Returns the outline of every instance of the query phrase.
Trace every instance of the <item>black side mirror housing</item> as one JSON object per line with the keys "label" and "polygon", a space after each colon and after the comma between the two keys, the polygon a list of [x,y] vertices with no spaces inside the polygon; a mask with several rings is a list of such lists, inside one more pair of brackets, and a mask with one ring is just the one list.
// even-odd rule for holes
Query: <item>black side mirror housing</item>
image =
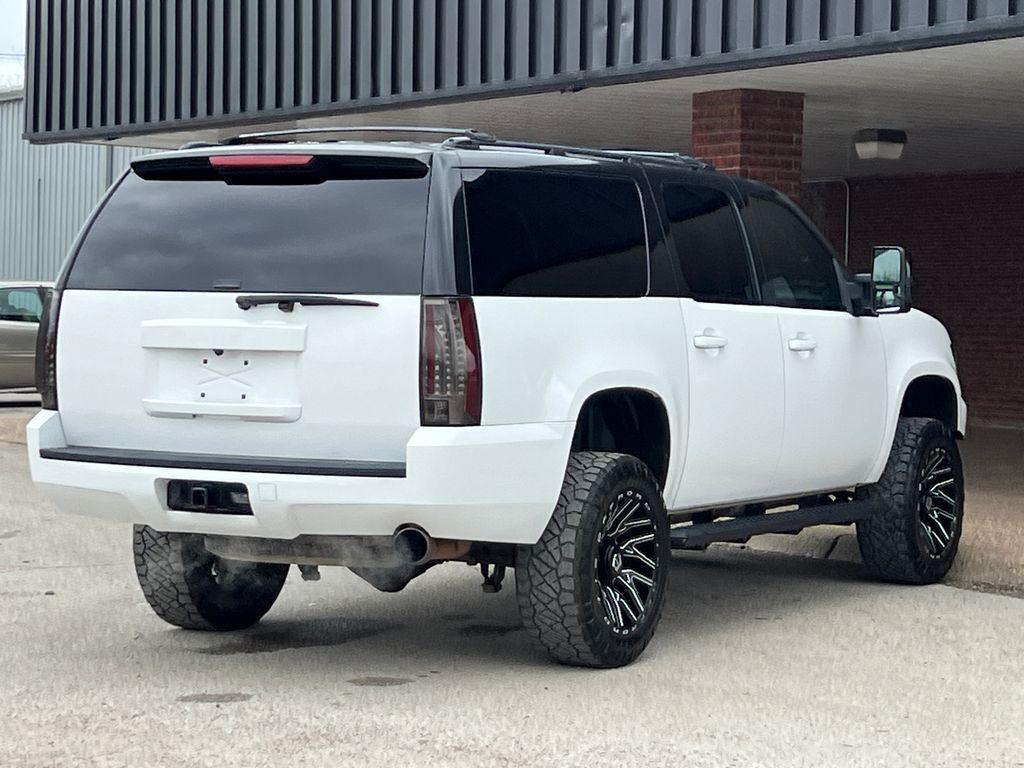
{"label": "black side mirror housing", "polygon": [[898,246],[876,246],[873,250],[873,263],[871,276],[872,286],[872,303],[875,311],[882,313],[907,312],[911,309],[911,292],[912,284],[909,260],[905,248]]}
{"label": "black side mirror housing", "polygon": [[866,316],[877,316],[875,305],[875,288],[872,274],[864,273],[855,275],[853,280],[848,282],[848,289],[852,306],[852,314],[857,317]]}

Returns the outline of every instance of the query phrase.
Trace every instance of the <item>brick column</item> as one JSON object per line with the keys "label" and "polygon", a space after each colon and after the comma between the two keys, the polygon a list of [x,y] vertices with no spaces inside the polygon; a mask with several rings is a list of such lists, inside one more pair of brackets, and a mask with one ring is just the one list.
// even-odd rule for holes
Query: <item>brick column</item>
{"label": "brick column", "polygon": [[799,200],[802,171],[804,94],[750,89],[731,90],[699,93],[693,94],[692,154],[715,165],[721,171],[766,182],[795,200]]}

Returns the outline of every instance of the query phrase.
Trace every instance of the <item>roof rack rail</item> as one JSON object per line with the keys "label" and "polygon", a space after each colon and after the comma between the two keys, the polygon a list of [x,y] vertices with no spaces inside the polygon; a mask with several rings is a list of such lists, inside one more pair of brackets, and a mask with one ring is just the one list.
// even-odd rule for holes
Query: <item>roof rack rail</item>
{"label": "roof rack rail", "polygon": [[701,170],[714,170],[712,165],[694,157],[677,153],[639,150],[597,149],[555,144],[501,140],[485,137],[475,136],[459,136],[448,139],[445,143],[451,146],[473,147],[477,148],[485,146],[502,148],[540,151],[554,155],[574,155],[609,159],[628,160],[636,157],[657,159],[684,164],[688,167]]}
{"label": "roof rack rail", "polygon": [[220,140],[220,145],[229,145],[264,142],[269,143],[286,141],[289,137],[339,133],[394,133],[417,134],[441,134],[449,138],[462,137],[491,143],[496,139],[488,133],[471,128],[459,128],[412,126],[327,126],[246,133]]}

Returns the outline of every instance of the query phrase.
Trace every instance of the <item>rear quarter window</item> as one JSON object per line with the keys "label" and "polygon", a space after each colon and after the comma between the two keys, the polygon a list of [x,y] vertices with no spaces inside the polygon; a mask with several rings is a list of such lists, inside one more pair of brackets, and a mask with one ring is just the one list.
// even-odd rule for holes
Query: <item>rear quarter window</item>
{"label": "rear quarter window", "polygon": [[68,288],[164,291],[211,291],[219,288],[263,292],[418,294],[421,288],[429,177],[413,178],[326,179],[316,183],[227,183],[219,179],[144,179],[132,172],[125,177],[95,219],[75,255],[67,282]]}
{"label": "rear quarter window", "polygon": [[480,296],[638,297],[646,294],[648,282],[648,257],[645,224],[639,189],[631,177],[533,170],[466,171],[464,188],[473,289]]}

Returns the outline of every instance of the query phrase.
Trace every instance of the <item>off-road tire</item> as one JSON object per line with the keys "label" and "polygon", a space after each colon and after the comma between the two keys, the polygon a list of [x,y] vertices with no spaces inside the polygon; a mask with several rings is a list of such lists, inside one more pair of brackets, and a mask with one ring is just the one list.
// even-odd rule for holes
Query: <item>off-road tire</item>
{"label": "off-road tire", "polygon": [[[927,584],[939,581],[946,575],[955,559],[962,530],[964,495],[963,470],[956,441],[948,428],[938,420],[916,417],[899,419],[894,441],[886,467],[878,484],[861,492],[872,495],[879,503],[879,513],[857,523],[857,537],[863,561],[870,575],[885,581],[912,584]],[[929,550],[928,534],[923,528],[921,513],[927,494],[923,484],[926,464],[938,449],[949,456],[949,474],[955,485],[953,512],[957,517],[951,522],[951,534],[948,545],[937,555]]]}
{"label": "off-road tire", "polygon": [[[650,642],[662,613],[670,565],[670,547],[668,519],[658,484],[644,463],[630,455],[600,452],[574,452],[570,457],[558,504],[544,533],[536,544],[517,547],[515,569],[518,606],[526,629],[541,643],[552,659],[565,664],[603,668],[621,667],[635,660]],[[617,633],[600,597],[598,556],[606,518],[624,493],[639,493],[652,519],[653,540],[643,546],[656,555],[656,577],[646,596],[645,606],[635,627],[626,634]]]}
{"label": "off-road tire", "polygon": [[275,602],[285,582],[290,567],[285,564],[250,563],[219,558],[206,549],[201,535],[158,532],[149,526],[135,525],[133,540],[135,568],[143,594],[157,616],[175,626],[194,630],[225,631],[242,629],[257,623]]}

